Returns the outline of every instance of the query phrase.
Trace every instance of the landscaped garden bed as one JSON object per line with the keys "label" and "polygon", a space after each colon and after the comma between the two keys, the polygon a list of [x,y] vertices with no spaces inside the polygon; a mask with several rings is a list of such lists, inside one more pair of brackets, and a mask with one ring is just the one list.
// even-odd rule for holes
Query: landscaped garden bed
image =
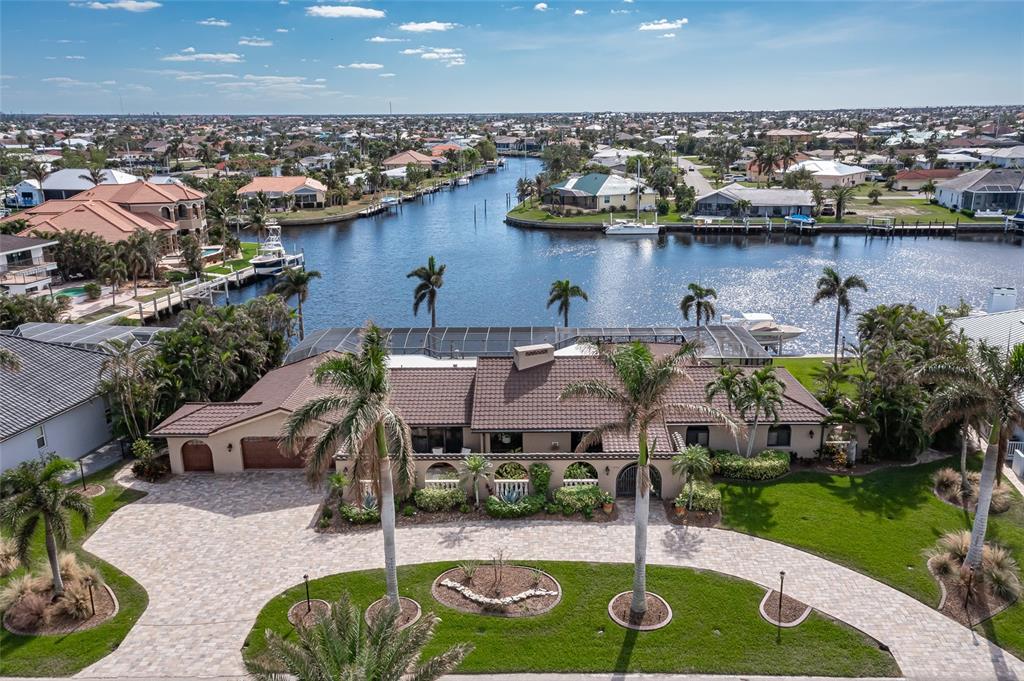
{"label": "landscaped garden bed", "polygon": [[[935,494],[941,500],[952,505],[965,509],[973,513],[977,506],[977,493],[980,487],[980,473],[976,471],[967,472],[967,489],[963,486],[960,473],[951,468],[940,468],[933,476]],[[993,488],[989,511],[992,515],[1006,512],[1010,507],[1012,500],[1012,493],[1008,484],[999,484]]]}
{"label": "landscaped garden bed", "polygon": [[465,562],[440,574],[432,585],[432,594],[437,601],[460,612],[509,617],[527,617],[542,614],[554,608],[561,599],[561,588],[556,580],[548,574],[536,568],[504,564],[503,559],[497,558],[488,563]]}
{"label": "landscaped garden bed", "polygon": [[1021,581],[1017,562],[1005,547],[990,543],[984,545],[980,569],[974,570],[964,568],[971,538],[970,532],[964,530],[943,535],[930,555],[928,562],[928,568],[941,585],[942,595],[938,608],[944,614],[969,627],[989,619],[1011,606],[1021,596]]}
{"label": "landscaped garden bed", "polygon": [[[405,597],[399,597],[399,606],[400,610],[396,622],[398,629],[403,629],[413,624],[420,619],[422,613],[421,608],[418,602],[412,599]],[[367,624],[370,624],[389,604],[388,598],[384,597],[370,604],[366,610],[364,617]]]}
{"label": "landscaped garden bed", "polygon": [[81,564],[74,553],[65,553],[60,556],[60,571],[64,580],[64,593],[58,598],[54,598],[53,586],[49,576],[25,574],[9,582],[2,591],[3,625],[8,632],[24,636],[47,636],[68,634],[93,628],[108,620],[117,613],[118,603],[113,591],[105,585],[99,571],[90,566]]}
{"label": "landscaped garden bed", "polygon": [[666,626],[672,621],[672,611],[666,600],[659,595],[649,592],[645,592],[645,611],[639,615],[631,611],[632,591],[618,593],[610,602],[608,608],[609,614],[613,621],[625,628],[640,631],[652,631]]}
{"label": "landscaped garden bed", "polygon": [[771,590],[766,593],[759,606],[759,612],[766,621],[777,626],[788,627],[797,626],[805,620],[812,610],[809,606],[787,595],[776,590]]}
{"label": "landscaped garden bed", "polygon": [[288,611],[287,618],[290,623],[295,627],[308,627],[313,625],[320,619],[328,614],[330,610],[330,605],[327,601],[320,599],[310,599],[309,601],[303,600],[294,604]]}

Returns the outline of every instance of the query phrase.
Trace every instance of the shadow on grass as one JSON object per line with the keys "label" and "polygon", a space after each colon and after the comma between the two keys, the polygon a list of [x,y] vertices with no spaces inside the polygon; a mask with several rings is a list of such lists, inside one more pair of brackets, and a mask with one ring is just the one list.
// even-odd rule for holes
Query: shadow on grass
{"label": "shadow on grass", "polygon": [[[984,637],[988,639],[989,654],[992,664],[992,670],[995,678],[1008,681],[1012,681],[1021,678],[1008,666],[1006,658],[1006,653],[1002,648],[1001,642],[992,619],[987,619],[978,626],[982,629]],[[981,646],[982,642],[975,640],[975,643]]]}
{"label": "shadow on grass", "polygon": [[631,658],[640,632],[634,629],[626,629],[626,634],[619,652],[614,664],[613,671],[615,672],[612,678],[619,681],[625,680],[625,674],[629,671]]}
{"label": "shadow on grass", "polygon": [[774,518],[774,509],[780,504],[763,499],[766,487],[765,483],[733,483],[722,489],[722,503],[727,512],[731,526],[735,529],[756,536],[771,531],[777,524]]}
{"label": "shadow on grass", "polygon": [[832,494],[846,502],[859,512],[873,515],[878,518],[893,520],[902,518],[911,510],[916,510],[934,498],[931,480],[935,465],[883,469],[861,476],[842,477],[811,473],[805,475],[816,477],[821,485]]}

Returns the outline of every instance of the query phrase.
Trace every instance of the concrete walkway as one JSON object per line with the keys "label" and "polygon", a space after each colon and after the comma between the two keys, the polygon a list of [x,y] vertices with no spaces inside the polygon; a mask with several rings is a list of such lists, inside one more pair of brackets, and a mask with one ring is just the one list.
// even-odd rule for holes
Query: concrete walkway
{"label": "concrete walkway", "polygon": [[[150,491],[148,496],[118,511],[89,539],[84,548],[117,565],[147,588],[150,605],[117,650],[81,673],[80,678],[131,678],[152,677],[231,678],[242,674],[240,648],[260,609],[270,598],[302,580],[304,572],[313,577],[382,566],[382,535],[376,530],[340,535],[320,535],[308,529],[317,501],[297,472],[252,472],[243,474],[178,476],[163,485],[130,484]],[[650,563],[710,569],[773,587],[781,569],[787,570],[786,593],[865,632],[889,646],[906,677],[916,679],[1024,679],[1024,662],[909,596],[854,571],[790,547],[730,531],[674,527],[655,516],[649,534]],[[491,557],[499,547],[515,559],[632,562],[632,526],[624,519],[614,523],[591,524],[557,521],[513,521],[407,527],[398,532],[399,561],[405,563]]]}

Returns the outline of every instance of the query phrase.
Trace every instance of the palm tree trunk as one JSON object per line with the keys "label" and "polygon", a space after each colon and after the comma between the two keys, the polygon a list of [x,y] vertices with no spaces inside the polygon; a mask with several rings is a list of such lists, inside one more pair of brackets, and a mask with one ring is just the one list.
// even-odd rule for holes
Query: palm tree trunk
{"label": "palm tree trunk", "polygon": [[1006,438],[1000,428],[997,444],[989,444],[984,460],[979,488],[978,502],[973,525],[969,550],[964,563],[974,569],[980,568],[982,559],[985,536],[986,536],[989,511],[995,479],[1003,444]]}
{"label": "palm tree trunk", "polygon": [[479,499],[479,480],[475,475],[473,478],[473,485],[475,501],[475,506],[479,507],[480,504]]}
{"label": "palm tree trunk", "polygon": [[301,342],[304,338],[304,321],[302,303],[302,297],[300,293],[297,297],[297,308],[300,330],[299,328],[300,340]]}
{"label": "palm tree trunk", "polygon": [[648,483],[649,479],[648,462],[647,436],[646,432],[641,432],[639,438],[640,450],[637,468],[635,495],[634,542],[634,573],[630,611],[633,615],[642,616],[646,611],[646,572],[647,538],[650,490]]}
{"label": "palm tree trunk", "polygon": [[59,567],[59,561],[56,543],[48,518],[44,518],[45,540],[45,544],[52,574],[53,590],[54,599],[62,595],[64,591],[64,586]]}
{"label": "palm tree trunk", "polygon": [[431,318],[431,328],[436,328],[436,308],[434,303],[430,304]]}
{"label": "palm tree trunk", "polygon": [[395,541],[395,526],[396,522],[393,481],[390,460],[387,451],[387,441],[383,424],[379,422],[375,427],[378,452],[380,459],[381,519],[384,543],[385,565],[386,595],[392,607],[399,607],[399,599],[397,577],[397,565]]}
{"label": "palm tree trunk", "polygon": [[748,438],[748,441],[746,457],[749,459],[752,455],[753,448],[759,422],[759,409],[755,409],[755,413],[753,425]]}
{"label": "palm tree trunk", "polygon": [[841,313],[842,308],[837,304],[834,334],[834,352],[833,361],[838,362],[838,347],[840,335]]}
{"label": "palm tree trunk", "polygon": [[569,305],[567,301],[563,310],[564,320],[564,327],[568,329],[569,321]]}
{"label": "palm tree trunk", "polygon": [[961,488],[964,496],[966,496],[970,486],[967,475],[967,458],[969,431],[969,423],[965,420],[962,426],[962,430],[961,434],[962,442],[960,463],[961,483]]}

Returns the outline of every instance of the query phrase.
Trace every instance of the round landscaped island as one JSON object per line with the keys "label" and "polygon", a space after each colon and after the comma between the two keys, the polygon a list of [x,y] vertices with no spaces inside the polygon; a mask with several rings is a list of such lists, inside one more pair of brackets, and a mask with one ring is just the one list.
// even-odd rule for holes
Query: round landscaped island
{"label": "round landscaped island", "polygon": [[[403,566],[398,569],[399,594],[420,603],[424,617],[431,613],[441,618],[425,654],[432,655],[461,642],[475,646],[459,668],[458,673],[563,673],[570,674],[620,672],[873,677],[900,676],[900,670],[891,655],[880,648],[878,642],[849,626],[812,611],[799,627],[780,629],[764,620],[758,612],[765,590],[756,584],[715,573],[655,565],[647,566],[647,589],[663,598],[673,617],[664,627],[648,631],[635,631],[619,626],[609,617],[608,603],[632,584],[632,564],[536,561],[510,561],[503,564],[499,587],[504,599],[531,589],[558,592],[559,596],[537,595],[516,599],[523,609],[532,610],[535,603],[556,602],[544,611],[511,617],[472,606],[461,590],[441,583],[463,584],[467,563],[444,562]],[[363,612],[385,592],[384,573],[379,569],[331,575],[308,583],[312,596],[332,603],[346,592]],[[247,638],[243,654],[252,660],[266,651],[265,630],[270,629],[290,641],[297,641],[297,634],[287,619],[288,608],[305,597],[304,585],[300,582],[266,603]],[[474,577],[471,590],[479,596],[493,580],[494,561],[482,561],[470,567]],[[434,596],[440,587],[466,601],[457,608]],[[523,579],[509,577],[511,568],[523,568]]]}
{"label": "round landscaped island", "polygon": [[547,613],[561,601],[561,587],[553,577],[540,569],[518,565],[485,564],[464,564],[445,571],[435,579],[431,589],[434,599],[441,604],[464,613],[510,617],[528,617]]}

